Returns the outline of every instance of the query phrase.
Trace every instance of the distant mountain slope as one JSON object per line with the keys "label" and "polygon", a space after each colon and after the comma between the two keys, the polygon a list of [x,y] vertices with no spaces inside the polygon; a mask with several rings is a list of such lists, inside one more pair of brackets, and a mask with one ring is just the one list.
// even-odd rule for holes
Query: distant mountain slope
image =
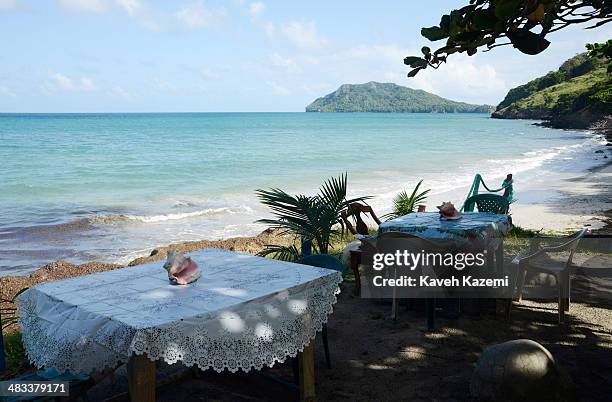
{"label": "distant mountain slope", "polygon": [[422,112],[445,113],[490,113],[494,107],[487,105],[475,105],[449,100],[422,90],[417,90],[390,83],[369,82],[364,84],[345,84],[339,87],[336,91],[317,99],[306,107],[306,112]]}
{"label": "distant mountain slope", "polygon": [[604,119],[606,115],[612,114],[612,76],[608,71],[609,62],[602,59],[589,58],[585,52],[565,61],[558,70],[547,74],[518,87],[511,89],[505,98],[497,107],[491,117],[510,119],[536,119],[547,120],[551,126],[561,128],[586,128]]}

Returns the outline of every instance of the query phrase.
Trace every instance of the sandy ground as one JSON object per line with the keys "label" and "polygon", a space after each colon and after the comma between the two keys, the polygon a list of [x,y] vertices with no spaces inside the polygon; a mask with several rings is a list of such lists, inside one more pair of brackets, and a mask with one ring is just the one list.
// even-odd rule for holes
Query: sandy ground
{"label": "sandy ground", "polygon": [[601,229],[612,220],[612,164],[608,164],[601,167],[582,174],[567,178],[550,184],[546,191],[554,192],[558,194],[553,200],[543,204],[523,204],[519,201],[511,206],[511,213],[515,224],[527,229],[560,232],[571,231],[585,226],[595,229]]}

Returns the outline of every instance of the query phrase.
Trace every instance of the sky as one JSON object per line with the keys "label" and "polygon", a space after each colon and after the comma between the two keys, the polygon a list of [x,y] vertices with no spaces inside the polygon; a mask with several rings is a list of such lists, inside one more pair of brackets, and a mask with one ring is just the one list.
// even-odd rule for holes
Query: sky
{"label": "sky", "polygon": [[498,104],[509,89],[555,69],[566,59],[584,50],[584,43],[610,39],[612,31],[608,25],[592,31],[576,27],[549,35],[552,45],[539,56],[527,56],[507,46],[472,56],[457,55],[438,70],[429,69],[412,78],[407,78],[408,67],[402,63],[406,55],[418,55],[422,45],[437,46],[420,36],[420,28],[437,24],[442,14],[466,4],[468,0],[419,2],[409,1],[303,1],[191,0],[187,1],[153,0],[0,0],[0,112],[168,112],[303,111],[307,104],[346,83],[391,82],[432,92],[450,99],[474,103]]}

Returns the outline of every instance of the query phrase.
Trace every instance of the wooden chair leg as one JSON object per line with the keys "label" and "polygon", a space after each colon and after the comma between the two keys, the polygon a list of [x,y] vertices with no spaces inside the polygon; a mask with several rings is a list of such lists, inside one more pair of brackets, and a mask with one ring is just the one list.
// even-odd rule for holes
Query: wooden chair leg
{"label": "wooden chair leg", "polygon": [[397,292],[396,287],[394,287],[392,292],[392,305],[391,318],[395,321],[397,318],[398,303],[397,296]]}
{"label": "wooden chair leg", "polygon": [[518,283],[517,300],[519,303],[522,301],[522,297],[525,283],[526,279],[527,270],[523,267],[519,266],[517,274]]}
{"label": "wooden chair leg", "polygon": [[565,319],[565,282],[562,275],[557,275],[558,293],[558,322],[563,323]]}
{"label": "wooden chair leg", "polygon": [[570,274],[568,269],[568,271],[565,275],[564,282],[565,280],[565,292],[564,309],[567,313],[568,312],[570,308],[571,290],[571,278]]}
{"label": "wooden chair leg", "polygon": [[501,275],[504,273],[504,249],[503,238],[495,252],[495,272],[496,272]]}
{"label": "wooden chair leg", "polygon": [[323,324],[322,329],[322,338],[323,342],[324,350],[327,366],[328,369],[331,369],[331,365],[330,354],[329,350],[328,337],[327,324]]}
{"label": "wooden chair leg", "polygon": [[359,265],[361,262],[361,251],[357,250],[350,251],[350,262],[351,268],[353,272],[355,280],[355,294],[360,296],[361,287],[361,283],[359,269]]}

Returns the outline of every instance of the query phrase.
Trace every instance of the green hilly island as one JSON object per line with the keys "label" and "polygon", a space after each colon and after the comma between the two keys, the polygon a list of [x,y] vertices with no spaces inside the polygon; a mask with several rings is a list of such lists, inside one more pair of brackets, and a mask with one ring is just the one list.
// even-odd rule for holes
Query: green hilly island
{"label": "green hilly island", "polygon": [[306,107],[306,112],[406,112],[429,113],[490,113],[494,107],[487,105],[476,105],[453,101],[422,90],[417,90],[390,83],[369,82],[364,84],[344,84],[335,91],[323,97],[317,99]]}
{"label": "green hilly island", "polygon": [[525,84],[510,90],[505,98],[497,107],[491,117],[510,119],[531,119],[546,120],[548,125],[558,128],[587,128],[604,123],[612,113],[612,77],[609,59],[588,57],[587,53],[582,53],[564,62],[557,71],[550,72]]}

